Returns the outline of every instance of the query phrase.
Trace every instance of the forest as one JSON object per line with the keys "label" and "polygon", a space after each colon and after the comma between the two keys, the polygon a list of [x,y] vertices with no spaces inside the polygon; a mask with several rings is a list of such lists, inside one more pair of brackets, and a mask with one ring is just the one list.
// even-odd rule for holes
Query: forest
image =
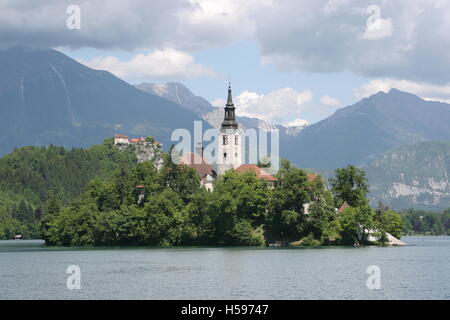
{"label": "forest", "polygon": [[[67,150],[60,147],[24,147],[0,159],[0,238],[9,239],[20,233],[25,238],[43,238],[47,245],[70,246],[265,246],[274,243],[309,246],[334,245],[368,245],[368,230],[376,230],[382,245],[386,240],[386,232],[400,239],[404,232],[409,233],[417,225],[407,212],[399,214],[381,204],[375,209],[370,208],[367,196],[369,188],[364,171],[353,166],[337,169],[333,178],[326,182],[318,175],[312,182],[307,179],[309,172],[292,166],[288,160],[282,160],[275,189],[271,189],[264,180],[259,180],[253,172],[241,173],[231,170],[219,178],[212,193],[201,187],[197,173],[188,166],[173,164],[168,153],[163,153],[163,164],[159,171],[152,161],[138,162],[133,152],[116,150],[110,138],[102,144],[86,149]],[[336,211],[345,201],[350,206],[343,212]],[[308,215],[304,211],[304,203],[311,203]],[[447,232],[449,227],[445,224],[439,232]]]}
{"label": "forest", "polygon": [[110,139],[100,145],[96,145],[88,149],[77,149],[67,150],[62,147],[51,146],[45,147],[35,147],[31,146],[18,149],[0,159],[0,239],[11,239],[14,235],[19,234],[28,239],[39,237],[38,225],[50,198],[58,199],[62,206],[68,205],[81,196],[89,181],[95,177],[106,178],[113,171],[123,164],[132,165],[136,162],[135,155],[127,152],[121,152],[111,147],[114,140]]}
{"label": "forest", "polygon": [[435,236],[450,235],[450,208],[443,211],[433,211],[419,210],[409,209],[404,211],[400,213],[404,222],[404,226],[403,230],[404,234],[411,235],[426,235]]}

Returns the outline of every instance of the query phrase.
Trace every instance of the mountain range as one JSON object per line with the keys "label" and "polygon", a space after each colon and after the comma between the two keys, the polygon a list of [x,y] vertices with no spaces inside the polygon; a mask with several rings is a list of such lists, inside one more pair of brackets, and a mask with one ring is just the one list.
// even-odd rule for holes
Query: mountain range
{"label": "mountain range", "polygon": [[170,144],[170,133],[177,128],[192,128],[194,120],[201,120],[197,115],[166,99],[143,92],[108,72],[93,70],[55,50],[17,46],[0,52],[0,155],[10,152],[16,147],[28,145],[46,145],[51,144],[69,147],[85,147],[102,142],[104,138],[111,137],[118,132],[134,136],[145,136],[152,135],[166,146]]}
{"label": "mountain range", "polygon": [[[53,49],[18,46],[0,51],[0,149],[0,155],[11,152],[14,148],[29,145],[59,145],[67,147],[85,147],[97,144],[119,132],[132,136],[153,136],[167,148],[171,145],[170,134],[176,128],[192,128],[194,120],[203,120],[204,128],[218,126],[223,119],[223,109],[214,107],[206,100],[194,94],[182,84],[172,83],[161,85],[144,83],[133,86],[105,71],[93,70]],[[243,128],[261,128],[269,132],[275,128],[280,129],[280,149],[281,155],[301,167],[324,172],[351,164],[366,168],[371,184],[373,201],[380,200],[398,208],[413,207],[450,207],[448,177],[449,161],[446,143],[436,141],[450,141],[450,104],[426,101],[412,94],[393,89],[387,93],[381,92],[337,111],[331,116],[313,125],[296,128],[269,124],[259,119],[242,117],[238,119]]]}
{"label": "mountain range", "polygon": [[[144,91],[164,98],[180,105],[188,110],[193,112],[210,124],[213,127],[220,128],[224,116],[222,107],[215,107],[209,103],[206,99],[195,95],[186,87],[183,84],[175,82],[169,82],[165,84],[144,83],[146,82],[135,85],[135,87]],[[280,124],[271,124],[261,119],[242,116],[237,116],[237,120],[243,130],[254,128],[257,129],[261,129],[269,132],[274,129],[279,129],[283,134],[290,135],[296,135],[307,126],[287,126]]]}
{"label": "mountain range", "polygon": [[391,149],[406,144],[413,144],[424,141],[433,141],[450,140],[450,105],[445,103],[426,101],[412,94],[393,89],[387,93],[380,92],[353,105],[337,110],[333,115],[318,123],[308,127],[296,137],[281,141],[281,149],[286,150],[285,157],[294,159],[297,165],[308,168],[332,169],[350,164],[357,165],[369,164],[378,156]]}
{"label": "mountain range", "polygon": [[[280,130],[282,156],[288,158],[300,167],[322,169],[332,169],[350,164],[359,165],[368,164],[383,153],[398,146],[426,141],[450,140],[450,105],[445,103],[426,101],[412,94],[393,89],[387,93],[380,92],[353,105],[339,110],[334,114],[326,119],[310,126],[299,128],[268,124],[262,120],[256,118],[238,117],[238,121],[244,129],[251,128],[261,128],[269,131],[276,128]],[[194,95],[190,90],[180,83],[170,82],[166,84],[141,83],[135,87],[174,102],[195,113],[214,127],[219,127],[223,118],[223,108],[215,108],[204,98]]]}

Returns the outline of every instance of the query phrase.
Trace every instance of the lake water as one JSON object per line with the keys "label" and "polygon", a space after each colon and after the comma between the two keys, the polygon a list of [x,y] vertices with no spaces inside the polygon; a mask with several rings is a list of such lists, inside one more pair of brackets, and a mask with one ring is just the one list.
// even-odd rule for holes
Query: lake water
{"label": "lake water", "polygon": [[[261,248],[171,248],[167,249],[153,248],[97,248],[93,249],[40,247],[37,242],[17,241],[0,241],[0,299],[450,299],[450,237],[406,237],[401,239],[411,245],[404,247],[334,248],[309,249]],[[65,284],[69,275],[65,272],[70,265],[79,265],[81,273],[81,290],[69,290]],[[372,264],[380,267],[381,290],[369,290],[366,283],[370,275],[366,271]]]}

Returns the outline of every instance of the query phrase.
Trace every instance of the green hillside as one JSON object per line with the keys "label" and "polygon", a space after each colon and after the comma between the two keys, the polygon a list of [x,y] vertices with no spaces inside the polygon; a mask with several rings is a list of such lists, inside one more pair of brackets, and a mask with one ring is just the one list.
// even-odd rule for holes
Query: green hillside
{"label": "green hillside", "polygon": [[129,152],[120,152],[112,146],[112,140],[107,140],[102,144],[86,149],[73,149],[69,151],[64,148],[52,146],[46,147],[25,147],[16,150],[12,153],[0,158],[0,238],[9,238],[17,232],[27,237],[36,236],[36,228],[34,224],[40,217],[44,208],[47,204],[49,198],[53,198],[63,205],[67,205],[82,195],[88,182],[95,177],[106,178],[116,169],[123,166],[132,166],[136,161],[136,156]]}
{"label": "green hillside", "polygon": [[[336,171],[336,178],[331,181],[331,190],[327,189],[322,178],[318,176],[311,178],[307,171],[293,167],[287,160],[283,160],[277,176],[278,182],[274,188],[251,171],[242,173],[231,170],[218,178],[212,192],[200,186],[200,179],[196,171],[188,166],[175,164],[165,152],[160,156],[139,162],[132,148],[121,151],[108,140],[102,144],[85,150],[79,149],[67,150],[60,147],[27,147],[19,149],[0,159],[0,239],[9,239],[20,233],[26,238],[43,238],[48,245],[78,246],[133,245],[159,246],[188,245],[263,246],[273,242],[308,246],[370,244],[365,230],[378,229],[380,234],[379,244],[384,244],[386,232],[401,237],[402,221],[398,214],[389,209],[374,211],[368,205],[368,185],[363,171],[351,166]],[[345,202],[351,207],[339,213],[335,208],[341,206]],[[308,210],[303,204],[310,204]]]}

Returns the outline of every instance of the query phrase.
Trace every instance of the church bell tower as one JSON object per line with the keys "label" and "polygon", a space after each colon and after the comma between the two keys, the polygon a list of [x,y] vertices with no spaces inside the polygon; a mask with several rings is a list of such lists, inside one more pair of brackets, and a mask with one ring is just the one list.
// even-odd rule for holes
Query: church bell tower
{"label": "church bell tower", "polygon": [[232,98],[231,83],[228,89],[228,96],[227,103],[225,107],[224,121],[222,123],[218,139],[217,170],[217,175],[223,175],[228,169],[236,169],[241,166],[243,162],[242,151],[242,137],[235,115],[235,107]]}

